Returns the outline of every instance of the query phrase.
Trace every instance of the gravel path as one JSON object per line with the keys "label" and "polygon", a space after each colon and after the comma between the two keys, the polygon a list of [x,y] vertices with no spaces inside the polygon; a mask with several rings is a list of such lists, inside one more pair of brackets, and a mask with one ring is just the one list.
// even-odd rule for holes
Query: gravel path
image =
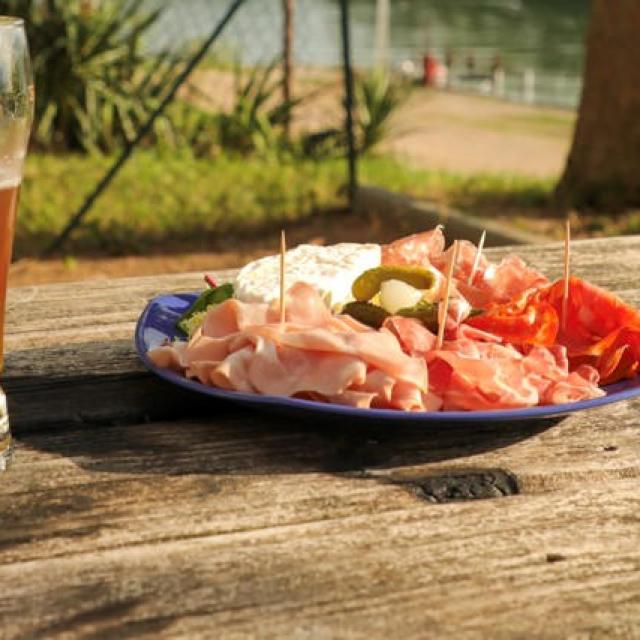
{"label": "gravel path", "polygon": [[418,166],[430,169],[440,169],[467,174],[482,172],[509,173],[545,177],[559,175],[564,165],[570,142],[575,116],[574,112],[506,103],[488,98],[422,90],[416,90],[406,105],[399,111],[393,123],[391,140],[386,144],[386,149]]}

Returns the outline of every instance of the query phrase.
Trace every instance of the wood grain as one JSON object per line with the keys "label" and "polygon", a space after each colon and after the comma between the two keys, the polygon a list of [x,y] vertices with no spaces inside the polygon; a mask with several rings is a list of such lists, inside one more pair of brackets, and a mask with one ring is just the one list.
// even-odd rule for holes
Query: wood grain
{"label": "wood grain", "polygon": [[[167,498],[181,501],[169,516],[151,509],[133,482],[128,501],[139,505],[134,517],[116,508],[106,512],[92,494],[80,493],[73,502],[62,492],[57,512],[68,506],[75,511],[76,526],[67,536],[65,552],[0,565],[0,580],[11,589],[0,594],[0,609],[7,637],[46,637],[65,632],[76,637],[98,633],[120,638],[143,633],[185,637],[206,636],[214,631],[218,637],[317,637],[321,632],[331,637],[357,637],[402,631],[402,637],[567,637],[569,631],[589,637],[629,637],[640,616],[640,578],[637,549],[639,499],[636,480],[617,480],[601,486],[583,486],[559,493],[442,505],[427,504],[396,487],[366,484],[359,493],[352,489],[340,500],[344,488],[364,481],[313,475],[303,478],[277,475],[243,485],[242,479],[216,493],[210,479],[169,478],[163,488]],[[297,513],[287,521],[254,524],[239,495],[267,502],[262,514]],[[128,541],[114,537],[110,547],[103,544],[113,528],[127,528]],[[302,484],[316,492],[315,505],[301,500]],[[162,537],[148,538],[149,524],[163,531]],[[61,535],[53,529],[41,544]],[[269,499],[273,487],[287,488]]]}
{"label": "wood grain", "polygon": [[[199,273],[13,290],[9,325],[11,351],[3,384],[9,392],[17,449],[13,467],[0,480],[0,638],[125,638],[129,637],[240,638],[640,638],[640,496],[637,489],[640,474],[639,401],[622,403],[555,421],[418,428],[328,420],[310,421],[252,412],[228,403],[198,400],[150,377],[139,364],[131,342],[132,327],[145,301],[156,293],[200,287]],[[613,289],[639,304],[640,238],[575,243],[574,272]],[[554,277],[562,273],[561,246],[517,250]]]}

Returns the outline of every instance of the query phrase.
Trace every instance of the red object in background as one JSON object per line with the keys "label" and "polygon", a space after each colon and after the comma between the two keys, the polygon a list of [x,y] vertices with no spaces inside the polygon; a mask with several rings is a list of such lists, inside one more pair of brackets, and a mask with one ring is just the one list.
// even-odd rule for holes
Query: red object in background
{"label": "red object in background", "polygon": [[428,54],[423,57],[423,86],[432,86],[435,84],[438,71],[439,67],[439,64],[435,57],[429,54]]}

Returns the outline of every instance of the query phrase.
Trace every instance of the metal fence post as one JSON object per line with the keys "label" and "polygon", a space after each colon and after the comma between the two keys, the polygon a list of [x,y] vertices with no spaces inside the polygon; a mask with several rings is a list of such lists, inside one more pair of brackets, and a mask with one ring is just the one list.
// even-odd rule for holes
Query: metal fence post
{"label": "metal fence post", "polygon": [[357,186],[357,153],[355,137],[353,112],[354,108],[354,85],[351,55],[350,30],[350,24],[348,0],[340,0],[341,18],[341,27],[345,100],[346,119],[345,123],[348,149],[348,196],[350,213],[354,211]]}
{"label": "metal fence post", "polygon": [[[293,86],[293,66],[294,12],[295,0],[283,0],[283,58],[283,96],[284,102],[290,104],[292,100]],[[286,119],[284,123],[286,140],[290,143],[291,127],[291,112],[286,112]]]}

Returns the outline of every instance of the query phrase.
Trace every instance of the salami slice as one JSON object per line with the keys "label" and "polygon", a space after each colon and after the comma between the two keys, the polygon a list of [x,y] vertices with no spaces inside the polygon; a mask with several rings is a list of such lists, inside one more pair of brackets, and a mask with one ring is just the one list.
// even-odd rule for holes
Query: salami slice
{"label": "salami slice", "polygon": [[551,285],[529,291],[515,300],[506,304],[493,304],[481,315],[469,319],[467,324],[496,335],[508,342],[523,347],[527,345],[540,345],[549,346],[556,344],[566,347],[571,371],[575,371],[585,364],[595,368],[600,375],[601,384],[608,384],[637,375],[640,371],[640,312],[625,303],[617,296],[577,277],[572,277],[570,281],[566,325],[565,329],[561,331],[560,322],[562,311],[563,281],[559,280]]}
{"label": "salami slice", "polygon": [[488,309],[480,315],[468,319],[467,323],[473,327],[501,337],[507,342],[516,345],[533,345],[552,346],[556,341],[559,328],[559,317],[554,307],[548,302],[539,299],[538,292],[527,292],[515,300],[508,303],[490,305]]}
{"label": "salami slice", "polygon": [[441,226],[437,226],[432,230],[399,239],[382,247],[382,265],[412,265],[427,266],[433,263],[444,252],[445,241]]}
{"label": "salami slice", "polygon": [[[626,303],[614,294],[576,277],[571,277],[569,285],[569,296],[567,310],[566,329],[559,334],[558,342],[566,346],[572,370],[582,364],[589,364],[599,371],[602,384],[608,384],[636,375],[640,368],[640,312]],[[557,281],[545,291],[542,297],[553,306],[560,318],[562,311],[563,281]]]}

